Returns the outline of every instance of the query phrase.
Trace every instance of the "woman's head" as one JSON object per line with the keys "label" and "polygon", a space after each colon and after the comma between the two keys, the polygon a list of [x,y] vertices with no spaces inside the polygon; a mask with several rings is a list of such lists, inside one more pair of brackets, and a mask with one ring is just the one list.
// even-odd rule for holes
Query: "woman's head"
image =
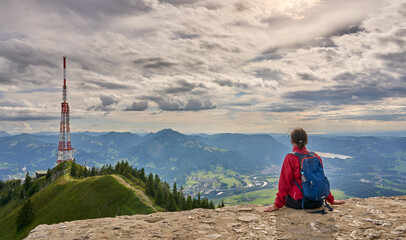
{"label": "woman's head", "polygon": [[297,145],[299,149],[305,147],[308,142],[308,139],[307,134],[304,129],[300,128],[296,128],[292,130],[289,135],[290,135],[290,138],[292,145],[293,143]]}

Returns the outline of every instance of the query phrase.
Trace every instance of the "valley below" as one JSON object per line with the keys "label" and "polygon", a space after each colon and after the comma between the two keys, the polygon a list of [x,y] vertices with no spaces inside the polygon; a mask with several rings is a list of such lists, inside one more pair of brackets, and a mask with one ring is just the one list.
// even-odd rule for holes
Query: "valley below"
{"label": "valley below", "polygon": [[[156,173],[169,183],[175,182],[182,187],[185,195],[195,196],[199,193],[217,203],[223,201],[227,204],[239,204],[243,203],[264,204],[272,203],[275,197],[281,167],[285,155],[292,151],[287,135],[273,134],[218,134],[210,135],[204,134],[186,135],[170,129],[164,129],[158,132],[141,135],[130,133],[97,133],[85,132],[72,134],[72,143],[76,150],[76,162],[89,167],[100,167],[106,164],[114,165],[119,161],[125,161],[139,169],[144,168],[146,172]],[[317,151],[323,159],[326,175],[329,179],[333,191],[337,198],[387,196],[394,196],[406,194],[406,137],[368,137],[317,135],[310,135],[308,149]],[[11,135],[0,137],[0,178],[4,180],[12,178],[22,178],[28,170],[32,175],[36,170],[44,170],[54,167],[58,139],[58,135],[40,134],[29,134]]]}

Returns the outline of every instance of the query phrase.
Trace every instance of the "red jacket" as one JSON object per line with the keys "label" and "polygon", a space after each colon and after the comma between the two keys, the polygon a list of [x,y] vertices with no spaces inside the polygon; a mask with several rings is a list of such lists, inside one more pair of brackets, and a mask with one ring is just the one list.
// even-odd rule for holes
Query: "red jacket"
{"label": "red jacket", "polygon": [[[302,199],[303,195],[300,190],[296,185],[293,180],[294,178],[300,186],[302,182],[301,177],[299,160],[297,156],[291,154],[287,154],[284,160],[280,176],[278,190],[274,205],[279,208],[283,207],[286,203],[285,198],[288,194],[296,200]],[[306,148],[299,149],[296,145],[293,149],[293,152],[297,152],[303,154],[307,154],[308,152]],[[330,191],[328,198],[327,196],[327,201],[332,204],[334,203],[334,198]],[[317,154],[316,153],[316,155],[320,160],[323,165],[321,158]]]}

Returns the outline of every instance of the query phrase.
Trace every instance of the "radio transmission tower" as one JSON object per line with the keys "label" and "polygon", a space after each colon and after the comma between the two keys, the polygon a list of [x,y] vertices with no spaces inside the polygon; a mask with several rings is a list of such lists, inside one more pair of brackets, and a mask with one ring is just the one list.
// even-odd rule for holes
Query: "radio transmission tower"
{"label": "radio transmission tower", "polygon": [[66,74],[66,57],[63,57],[64,82],[63,87],[63,101],[61,104],[61,114],[60,131],[59,148],[58,146],[57,162],[58,164],[65,161],[75,161],[74,154],[74,150],[71,145],[70,133],[69,116],[69,105],[67,101],[67,97]]}

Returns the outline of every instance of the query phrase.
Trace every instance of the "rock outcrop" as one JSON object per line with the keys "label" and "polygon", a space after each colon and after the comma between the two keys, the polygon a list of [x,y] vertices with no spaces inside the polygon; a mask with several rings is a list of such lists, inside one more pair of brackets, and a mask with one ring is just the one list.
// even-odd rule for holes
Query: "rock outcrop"
{"label": "rock outcrop", "polygon": [[406,196],[399,197],[380,197],[364,199],[350,199],[343,205],[338,206],[334,205],[334,211],[324,215],[311,213],[301,210],[294,210],[285,207],[277,211],[270,213],[263,212],[265,206],[253,205],[242,205],[225,207],[214,210],[198,209],[180,212],[163,212],[146,215],[120,216],[113,218],[92,219],[67,222],[51,225],[40,225],[31,231],[27,239],[324,239],[406,239]]}

